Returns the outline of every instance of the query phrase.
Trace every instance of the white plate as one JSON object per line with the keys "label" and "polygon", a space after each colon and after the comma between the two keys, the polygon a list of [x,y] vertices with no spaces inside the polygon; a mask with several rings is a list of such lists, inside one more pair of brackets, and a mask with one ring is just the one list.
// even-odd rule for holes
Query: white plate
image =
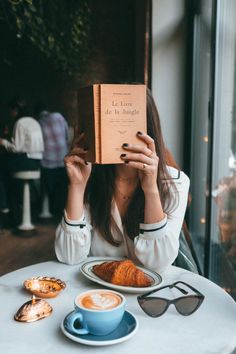
{"label": "white plate", "polygon": [[111,333],[103,336],[97,336],[90,334],[82,335],[78,334],[74,334],[69,331],[66,325],[66,319],[70,314],[67,315],[61,324],[61,329],[65,336],[74,341],[83,344],[93,346],[105,346],[120,343],[129,339],[137,332],[138,326],[138,322],[135,316],[129,311],[125,311],[123,318],[121,322],[117,328]]}
{"label": "white plate", "polygon": [[153,284],[151,286],[145,287],[131,287],[112,284],[103,280],[96,275],[93,271],[93,266],[103,263],[103,262],[112,261],[123,260],[121,259],[114,259],[106,258],[104,259],[99,259],[91,261],[86,262],[81,265],[81,271],[84,276],[92,281],[104,286],[107,287],[111,288],[118,291],[121,291],[129,293],[143,293],[151,291],[157,289],[162,281],[162,277],[157,273],[151,270],[149,270],[143,267],[138,266],[138,268],[144,272],[146,274],[153,280]]}

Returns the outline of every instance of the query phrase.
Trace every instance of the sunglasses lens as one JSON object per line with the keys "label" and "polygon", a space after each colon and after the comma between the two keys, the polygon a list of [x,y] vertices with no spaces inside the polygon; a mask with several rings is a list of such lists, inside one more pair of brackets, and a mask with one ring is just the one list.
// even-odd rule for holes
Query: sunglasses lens
{"label": "sunglasses lens", "polygon": [[141,306],[145,313],[147,313],[149,316],[154,317],[160,316],[163,312],[164,313],[168,305],[166,301],[162,299],[156,299],[158,298],[152,299],[150,299],[146,298],[148,299],[143,299],[139,301],[140,306]]}
{"label": "sunglasses lens", "polygon": [[200,300],[198,297],[194,296],[187,296],[187,297],[179,299],[175,303],[176,308],[180,314],[185,315],[189,315],[193,313],[198,307],[200,304]]}

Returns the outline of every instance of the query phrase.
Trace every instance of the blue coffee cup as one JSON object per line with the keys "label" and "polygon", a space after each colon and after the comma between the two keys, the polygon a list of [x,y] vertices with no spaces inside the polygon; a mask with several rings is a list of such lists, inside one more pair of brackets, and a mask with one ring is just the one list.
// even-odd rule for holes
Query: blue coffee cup
{"label": "blue coffee cup", "polygon": [[123,317],[125,309],[126,301],[125,297],[121,294],[112,290],[101,289],[87,291],[80,294],[76,297],[74,302],[75,310],[67,317],[65,325],[69,332],[77,334],[84,335],[89,333],[95,335],[107,335],[117,328]]}

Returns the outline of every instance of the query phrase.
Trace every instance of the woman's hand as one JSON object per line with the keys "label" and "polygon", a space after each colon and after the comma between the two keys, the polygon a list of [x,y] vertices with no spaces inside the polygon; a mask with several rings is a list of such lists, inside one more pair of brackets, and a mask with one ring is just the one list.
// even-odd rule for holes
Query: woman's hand
{"label": "woman's hand", "polygon": [[80,147],[76,147],[80,142],[83,138],[83,134],[81,134],[78,138],[78,139],[73,142],[73,146],[72,149],[69,154],[65,157],[64,161],[67,172],[67,174],[69,179],[70,185],[77,185],[82,187],[85,188],[89,177],[91,172],[91,163],[86,162],[85,158],[87,151],[86,149]]}
{"label": "woman's hand", "polygon": [[145,193],[157,193],[157,178],[159,158],[156,154],[154,141],[151,137],[144,133],[138,131],[137,135],[146,145],[146,146],[135,144],[128,144],[126,143],[121,146],[126,152],[120,156],[122,160],[130,166],[138,169],[141,187]]}

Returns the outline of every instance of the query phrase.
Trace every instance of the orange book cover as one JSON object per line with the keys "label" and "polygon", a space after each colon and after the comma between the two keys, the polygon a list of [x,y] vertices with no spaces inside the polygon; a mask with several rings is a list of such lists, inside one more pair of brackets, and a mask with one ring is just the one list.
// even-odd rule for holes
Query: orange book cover
{"label": "orange book cover", "polygon": [[146,85],[124,84],[96,84],[91,86],[79,89],[78,94],[78,110],[79,116],[78,125],[79,131],[82,131],[86,134],[82,145],[89,150],[86,156],[87,161],[94,163],[109,164],[122,163],[120,156],[124,151],[121,147],[123,143],[139,144],[143,144],[141,140],[137,138],[137,131],[147,132],[146,113]]}

